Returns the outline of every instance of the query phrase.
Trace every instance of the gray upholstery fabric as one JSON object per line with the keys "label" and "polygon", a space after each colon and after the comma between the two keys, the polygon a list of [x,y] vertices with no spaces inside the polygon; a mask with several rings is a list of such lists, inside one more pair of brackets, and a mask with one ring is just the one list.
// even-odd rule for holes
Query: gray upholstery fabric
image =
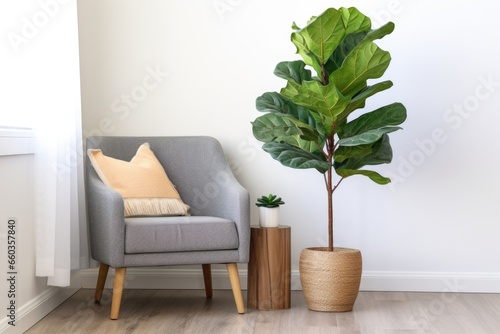
{"label": "gray upholstery fabric", "polygon": [[[180,247],[182,240],[176,240],[176,246],[168,246],[160,241],[152,242],[150,250],[141,248],[138,255],[141,240],[150,240],[152,231],[168,229],[168,219],[164,219],[161,227],[152,227],[151,218],[143,220],[150,226],[136,226],[136,218],[127,218],[127,224],[123,214],[123,200],[120,194],[102,183],[87,158],[86,183],[89,228],[92,256],[96,260],[114,267],[135,266],[157,266],[187,264],[200,264],[237,262],[248,263],[250,234],[250,205],[248,192],[238,183],[225,160],[221,145],[216,139],[203,136],[187,137],[88,137],[87,148],[100,148],[105,155],[128,161],[134,156],[139,146],[147,141],[165,170],[184,202],[191,206],[191,220],[181,227],[183,240],[189,240],[190,246]],[[193,226],[187,226],[192,222],[211,224],[202,228],[203,231],[196,232]],[[126,253],[126,239],[133,243],[128,245],[130,253]],[[197,242],[206,246],[192,248]],[[223,236],[218,238],[211,237],[219,233]],[[167,247],[164,253],[157,250]],[[228,227],[231,222],[233,227]]]}
{"label": "gray upholstery fabric", "polygon": [[147,254],[130,254],[125,257],[124,267],[158,266],[158,263],[163,263],[165,260],[165,255],[168,254],[168,261],[167,265],[186,265],[190,264],[195,265],[203,264],[226,263],[234,263],[239,261],[239,255],[237,250],[232,251],[214,251],[192,252],[155,253]]}
{"label": "gray upholstery fabric", "polygon": [[129,254],[142,253],[176,252],[189,251],[228,250],[238,249],[238,234],[234,222],[222,218],[202,216],[186,216],[182,217],[125,218],[125,253]]}

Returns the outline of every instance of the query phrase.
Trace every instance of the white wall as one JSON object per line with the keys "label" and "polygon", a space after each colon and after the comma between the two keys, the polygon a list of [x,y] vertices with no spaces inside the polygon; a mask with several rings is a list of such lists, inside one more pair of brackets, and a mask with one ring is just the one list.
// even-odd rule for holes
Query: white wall
{"label": "white wall", "polygon": [[[0,214],[1,218],[0,231],[0,245],[1,249],[0,264],[4,278],[1,286],[0,303],[3,311],[0,323],[0,333],[7,333],[11,334],[22,333],[47,314],[55,307],[72,294],[75,290],[67,289],[60,289],[47,286],[46,278],[35,278],[35,235],[34,222],[33,155],[11,155],[9,156],[0,156],[0,182],[1,186],[0,199]],[[6,274],[13,271],[9,269],[7,254],[8,220],[15,218],[15,260],[14,269],[15,275]],[[16,309],[12,314],[16,318],[8,318],[6,309],[10,306],[13,300]],[[7,277],[14,277],[15,289],[11,288],[10,283],[6,284]]]}
{"label": "white wall", "polygon": [[14,292],[16,298],[8,298],[8,291],[4,289],[6,285],[2,282],[1,304],[3,309],[8,306],[11,299],[15,300],[18,307],[28,302],[34,296],[41,293],[47,288],[42,279],[34,279],[34,256],[31,254],[34,253],[34,233],[33,222],[34,218],[33,205],[34,200],[32,183],[33,181],[33,155],[20,155],[18,156],[6,156],[0,157],[0,173],[2,181],[2,191],[0,195],[0,211],[2,214],[2,223],[0,224],[1,250],[0,266],[6,275],[8,267],[7,264],[7,251],[8,219],[15,218],[15,230],[16,234],[13,236],[16,243],[16,256],[14,265],[16,270],[17,291]]}
{"label": "white wall", "polygon": [[[499,139],[500,67],[498,60],[500,43],[494,33],[500,29],[500,22],[496,16],[500,5],[488,0],[432,2],[428,0],[410,1],[299,1],[229,0],[153,1],[86,0],[79,2],[83,119],[84,133],[114,135],[212,135],[220,140],[239,180],[250,191],[252,199],[271,192],[281,195],[287,203],[282,209],[282,223],[292,226],[292,265],[296,277],[300,250],[305,247],[323,245],[326,241],[326,196],[321,175],[314,171],[294,170],[283,167],[260,149],[260,144],[252,138],[250,122],[259,115],[254,106],[256,97],[267,91],[279,90],[285,83],[271,74],[278,61],[296,59],[294,46],[289,40],[293,20],[300,25],[330,6],[355,6],[372,18],[376,26],[391,20],[396,23],[396,31],[378,43],[392,53],[393,61],[384,78],[394,81],[394,88],[373,98],[368,108],[400,100],[407,106],[409,116],[403,131],[392,134],[394,162],[378,169],[394,179],[390,186],[378,186],[359,176],[346,180],[336,194],[336,245],[362,249],[364,261],[363,289],[380,290],[421,290],[500,291],[499,234],[499,178],[496,174],[499,164],[495,141]],[[252,207],[252,223],[257,224],[257,209]]]}

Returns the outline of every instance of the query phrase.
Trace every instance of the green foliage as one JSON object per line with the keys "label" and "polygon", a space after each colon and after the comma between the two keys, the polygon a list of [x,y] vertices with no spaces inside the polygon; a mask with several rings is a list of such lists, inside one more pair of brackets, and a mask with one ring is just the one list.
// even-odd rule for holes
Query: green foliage
{"label": "green foliage", "polygon": [[[287,82],[280,92],[267,92],[256,99],[256,109],[265,114],[252,121],[254,137],[264,143],[262,148],[283,165],[291,168],[304,169],[312,168],[325,175],[325,181],[328,194],[328,249],[333,252],[333,193],[343,179],[355,175],[364,175],[377,184],[387,184],[391,180],[365,167],[390,163],[393,157],[389,134],[400,129],[399,125],[406,120],[406,108],[400,103],[393,103],[368,112],[361,113],[368,98],[393,86],[391,81],[371,82],[383,76],[391,61],[390,53],[381,49],[374,41],[394,32],[394,24],[390,22],[377,29],[371,29],[371,20],[354,8],[329,8],[320,15],[311,19],[303,29],[293,22],[291,39],[301,60],[279,62],[273,73]],[[339,176],[339,180],[334,186],[333,171]],[[259,206],[265,201],[264,196],[255,203]],[[356,119],[351,116],[355,110],[360,110]]]}
{"label": "green foliage", "polygon": [[277,197],[276,195],[270,194],[267,196],[263,196],[257,199],[257,203],[254,203],[259,207],[266,207],[270,208],[277,207],[286,203],[282,201],[281,197]]}
{"label": "green foliage", "polygon": [[[364,108],[366,99],[393,86],[391,81],[383,81],[369,85],[367,81],[380,78],[385,72],[391,60],[390,53],[378,47],[374,41],[392,33],[394,26],[392,21],[377,29],[371,29],[371,20],[355,8],[329,8],[320,15],[311,19],[303,29],[294,24],[291,39],[301,60],[279,62],[273,73],[287,82],[280,92],[268,92],[257,98],[256,103],[257,110],[265,113],[252,122],[254,138],[264,142],[263,149],[285,166],[298,169],[313,168],[323,174],[334,169],[341,179],[354,175],[364,175],[380,185],[391,181],[373,171],[367,170],[366,166],[388,163],[392,161],[392,151],[388,134],[401,129],[399,125],[406,119],[406,108],[400,103],[390,104],[352,119],[351,114],[356,110]],[[330,183],[329,188],[332,192],[335,188]]]}

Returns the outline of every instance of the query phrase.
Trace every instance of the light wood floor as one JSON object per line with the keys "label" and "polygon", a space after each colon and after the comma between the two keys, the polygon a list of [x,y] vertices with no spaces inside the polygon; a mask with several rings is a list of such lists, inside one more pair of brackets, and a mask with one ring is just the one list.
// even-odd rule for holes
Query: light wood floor
{"label": "light wood floor", "polygon": [[198,333],[202,334],[217,333],[241,334],[254,333],[295,333],[300,334],[315,333],[339,333],[343,334],[358,333],[379,334],[412,333],[493,334],[500,333],[500,294],[426,293],[392,292],[360,292],[353,311],[346,313],[323,313],[308,310],[301,291],[292,291],[292,308],[285,310],[263,311],[248,309],[246,314],[237,315],[231,290],[214,290],[213,299],[206,299],[203,290],[125,290],[123,297],[119,320],[109,320],[111,291],[105,290],[101,305],[93,303],[93,290],[83,290],[79,291],[59,307],[25,333],[31,334],[40,333],[69,333],[73,334],[86,333],[138,333]]}

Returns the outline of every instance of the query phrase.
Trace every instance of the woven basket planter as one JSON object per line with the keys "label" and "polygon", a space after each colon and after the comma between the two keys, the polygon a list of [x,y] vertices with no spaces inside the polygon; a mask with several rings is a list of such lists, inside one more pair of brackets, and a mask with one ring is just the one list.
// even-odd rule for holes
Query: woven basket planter
{"label": "woven basket planter", "polygon": [[345,248],[334,248],[334,252],[327,251],[327,248],[308,248],[301,251],[299,264],[300,278],[302,285],[304,295],[309,309],[314,311],[335,312],[341,312],[352,311],[356,299],[359,291],[362,269],[362,259],[360,250]]}

